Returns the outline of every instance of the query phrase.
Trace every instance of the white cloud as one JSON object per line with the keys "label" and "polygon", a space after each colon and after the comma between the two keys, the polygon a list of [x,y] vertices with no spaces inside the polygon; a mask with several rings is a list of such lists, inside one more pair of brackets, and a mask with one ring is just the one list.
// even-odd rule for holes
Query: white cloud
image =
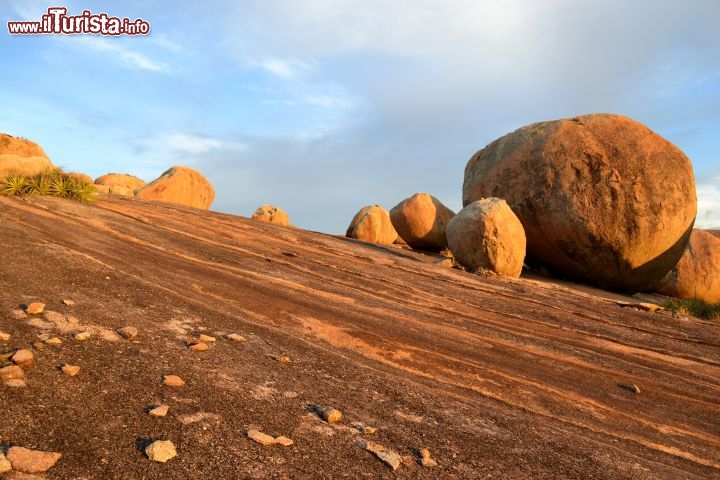
{"label": "white cloud", "polygon": [[187,154],[192,155],[201,155],[215,150],[238,151],[246,150],[247,145],[241,142],[224,140],[203,135],[180,133],[172,133],[152,138],[142,143],[143,147],[147,148],[151,154],[158,155],[158,154],[165,155],[174,156]]}
{"label": "white cloud", "polygon": [[696,226],[702,228],[720,228],[720,175],[715,177],[701,183],[697,184],[698,208],[698,213],[696,222]]}
{"label": "white cloud", "polygon": [[67,36],[57,37],[78,49],[88,50],[102,53],[126,68],[145,70],[160,73],[169,73],[170,69],[168,65],[157,61],[144,54],[126,47],[122,44],[120,39],[110,39],[97,36],[85,35],[78,36]]}
{"label": "white cloud", "polygon": [[312,65],[308,63],[293,59],[269,58],[259,62],[259,66],[266,71],[274,75],[283,79],[295,79],[308,72],[312,69]]}

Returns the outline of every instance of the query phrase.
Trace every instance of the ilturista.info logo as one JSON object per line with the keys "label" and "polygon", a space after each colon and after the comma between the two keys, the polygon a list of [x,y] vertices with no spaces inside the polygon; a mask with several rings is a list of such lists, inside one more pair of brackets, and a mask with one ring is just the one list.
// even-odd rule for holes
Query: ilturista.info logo
{"label": "ilturista.info logo", "polygon": [[94,14],[89,10],[84,10],[80,15],[68,15],[67,7],[50,7],[39,21],[7,21],[8,32],[13,35],[67,34],[91,34],[115,36],[122,35],[147,35],[150,31],[150,24],[140,18],[133,20],[111,16],[105,13]]}

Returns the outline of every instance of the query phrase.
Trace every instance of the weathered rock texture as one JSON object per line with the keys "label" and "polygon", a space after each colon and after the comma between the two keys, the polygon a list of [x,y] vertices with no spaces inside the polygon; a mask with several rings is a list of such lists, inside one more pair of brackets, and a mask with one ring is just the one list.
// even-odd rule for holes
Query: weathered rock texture
{"label": "weathered rock texture", "polygon": [[147,184],[140,178],[128,174],[110,173],[95,179],[94,183],[97,185],[103,185],[113,187],[125,187],[133,192],[141,188]]}
{"label": "weathered rock texture", "polygon": [[522,224],[504,200],[492,197],[473,202],[462,209],[447,225],[447,236],[449,248],[456,260],[466,267],[487,269],[495,272],[502,276],[518,278],[521,273],[526,251],[526,238]]}
{"label": "weathered rock texture", "polygon": [[392,223],[399,235],[411,248],[430,250],[440,250],[447,247],[446,226],[450,219],[454,216],[454,212],[441,203],[438,199],[426,193],[418,193],[400,202],[389,212]]}
{"label": "weathered rock texture", "polygon": [[252,216],[252,219],[283,226],[289,226],[289,216],[284,210],[274,205],[265,204],[256,209]]}
{"label": "weathered rock texture", "polygon": [[494,196],[504,198],[523,224],[527,236],[528,260],[570,277],[614,289],[633,291],[651,289],[677,263],[688,241],[696,214],[695,186],[690,161],[677,147],[639,123],[623,116],[608,114],[594,114],[575,118],[532,124],[500,138],[475,154],[466,165],[463,189],[463,205],[484,197]]}
{"label": "weathered rock texture", "polygon": [[52,170],[54,167],[44,151],[39,145],[28,140],[0,133],[0,179],[16,173],[28,176],[32,176]]}
{"label": "weathered rock texture", "polygon": [[715,303],[720,302],[720,239],[705,230],[693,230],[687,247],[682,257],[672,270],[663,278],[658,288],[658,292],[675,297],[688,299],[693,298],[699,299],[707,303]]}
{"label": "weathered rock texture", "polygon": [[389,245],[393,244],[398,238],[398,234],[393,225],[390,218],[389,212],[379,205],[373,205],[362,208],[353,218],[346,232],[347,237],[358,239],[374,243]]}
{"label": "weathered rock texture", "polygon": [[200,209],[208,209],[214,200],[215,192],[209,181],[198,171],[187,167],[175,166],[165,172],[158,178],[135,192],[136,198],[152,200],[158,200],[172,203],[176,203]]}

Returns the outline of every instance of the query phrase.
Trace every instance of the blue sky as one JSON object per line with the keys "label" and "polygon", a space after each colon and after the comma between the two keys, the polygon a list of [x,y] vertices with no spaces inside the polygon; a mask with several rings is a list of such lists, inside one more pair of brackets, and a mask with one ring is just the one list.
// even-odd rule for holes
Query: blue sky
{"label": "blue sky", "polygon": [[273,203],[285,208],[298,227],[340,234],[360,207],[377,202],[387,208],[416,192],[428,191],[456,211],[460,208],[464,166],[472,154],[496,138],[529,123],[595,112],[621,113],[642,122],[680,147],[693,160],[699,199],[698,227],[720,226],[720,2],[716,0],[446,0],[183,0],[65,1],[70,15],[86,10],[150,22],[151,35],[130,37],[74,36],[10,36],[4,26],[8,20],[38,20],[55,1],[5,0],[0,4],[2,67],[0,75],[0,131],[38,141],[56,165],[95,176],[110,172],[128,172],[150,181],[172,165],[186,165],[203,171],[217,190],[212,209],[247,216],[260,204]]}

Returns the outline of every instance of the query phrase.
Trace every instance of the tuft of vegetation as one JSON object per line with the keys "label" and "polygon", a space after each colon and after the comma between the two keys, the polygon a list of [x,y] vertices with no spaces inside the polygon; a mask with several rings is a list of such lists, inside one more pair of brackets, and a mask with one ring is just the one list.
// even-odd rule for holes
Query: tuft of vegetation
{"label": "tuft of vegetation", "polygon": [[720,320],[720,303],[712,304],[707,304],[697,299],[672,299],[662,303],[662,307],[667,310],[674,312],[680,316],[688,316],[688,315],[700,318],[712,320]]}
{"label": "tuft of vegetation", "polygon": [[0,180],[0,195],[7,196],[36,195],[46,195],[70,199],[89,204],[95,203],[96,197],[96,191],[92,184],[72,176],[70,176],[58,169],[50,172],[41,174],[31,177],[15,174]]}

